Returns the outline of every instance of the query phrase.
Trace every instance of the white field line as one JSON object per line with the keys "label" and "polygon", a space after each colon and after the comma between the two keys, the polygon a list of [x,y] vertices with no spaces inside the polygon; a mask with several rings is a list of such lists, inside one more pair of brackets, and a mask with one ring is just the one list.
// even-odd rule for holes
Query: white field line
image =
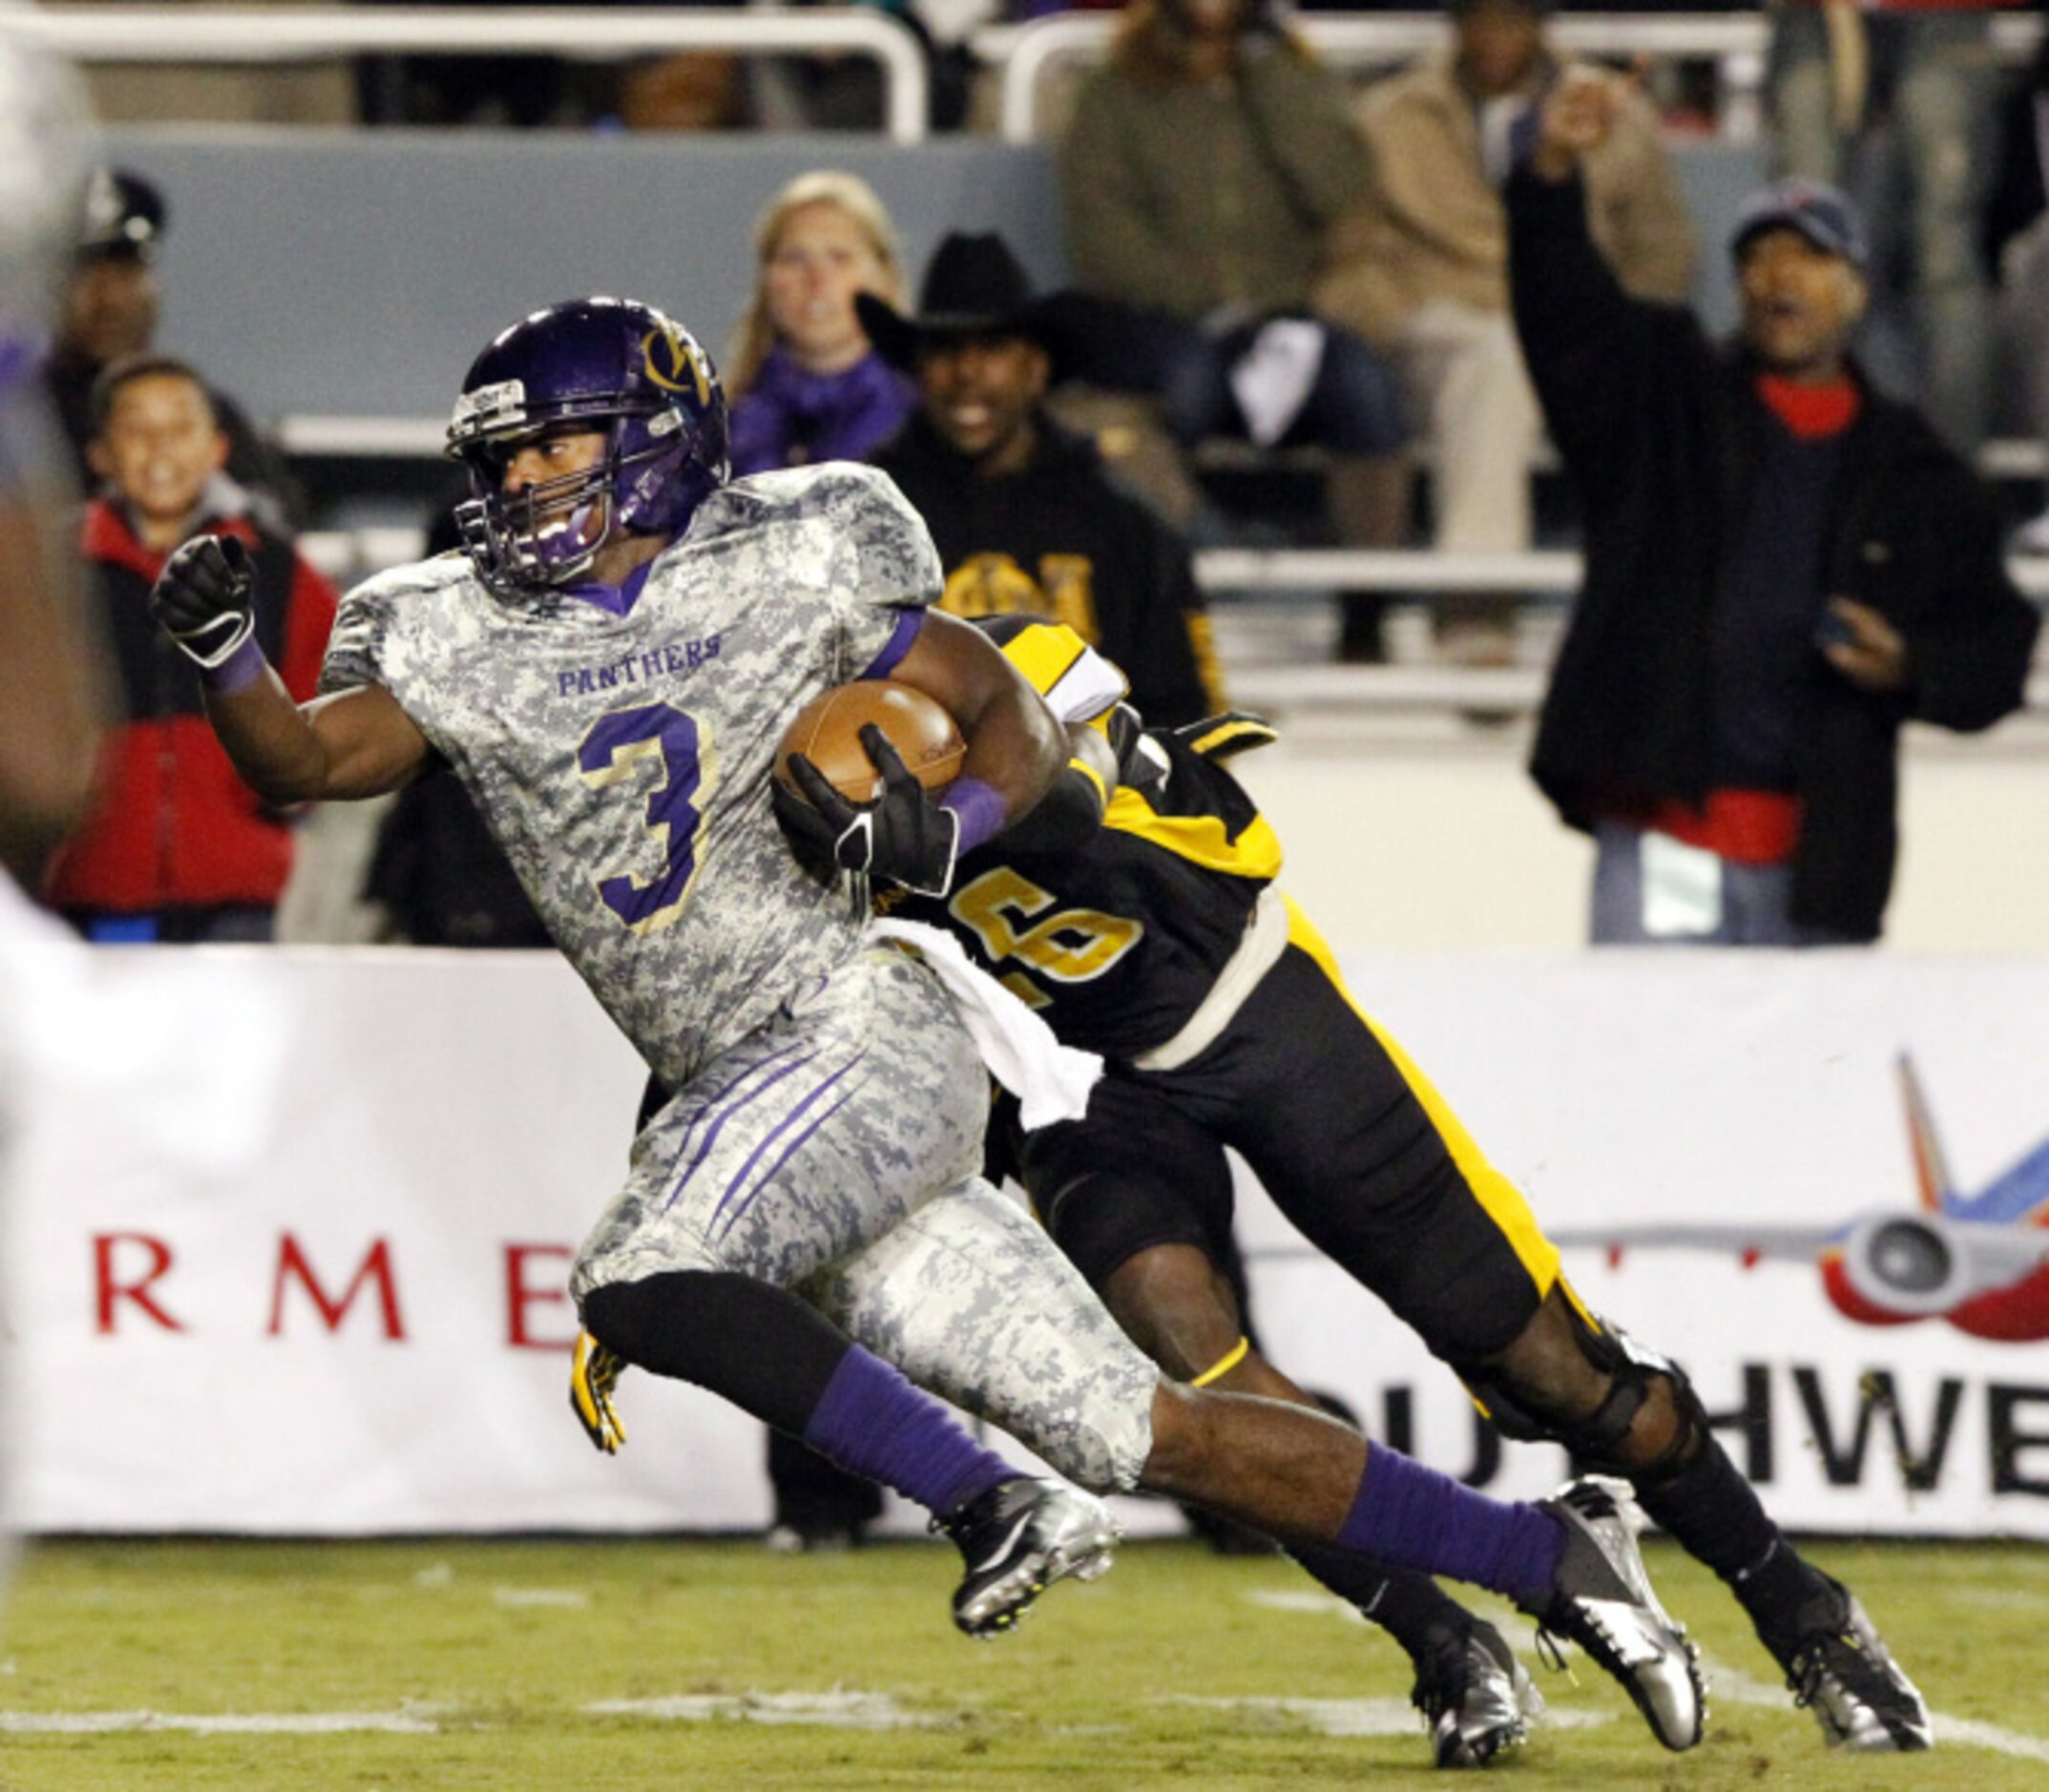
{"label": "white field line", "polygon": [[[1951,1717],[1934,1713],[1936,1745],[1968,1745],[2023,1760],[2049,1763],[2049,1740],[1977,1720]],[[1718,1700],[1774,1710],[1790,1709],[1789,1697],[1782,1686],[1757,1679],[1742,1671],[1704,1659],[1704,1671],[1710,1677],[1709,1708]],[[1244,1595],[1249,1602],[1270,1609],[1318,1615],[1346,1615],[1359,1616],[1351,1607],[1332,1595],[1313,1590],[1273,1590],[1251,1591]],[[1184,1702],[1218,1704],[1235,1703],[1244,1708],[1265,1707],[1279,1715],[1321,1702],[1333,1704],[1393,1705],[1395,1701],[1318,1701],[1284,1700],[1189,1700]],[[1573,1712],[1551,1704],[1540,1721],[1545,1728],[1567,1728],[1606,1720],[1602,1714]],[[1389,1734],[1397,1732],[1362,1730],[1330,1734]],[[1415,1721],[1411,1716],[1398,1733],[1408,1733]]]}
{"label": "white field line", "polygon": [[951,1717],[906,1712],[889,1695],[838,1690],[823,1693],[800,1692],[674,1697],[600,1701],[581,1707],[586,1716],[640,1718],[675,1721],[740,1720],[768,1724],[810,1724],[867,1730],[885,1730],[927,1727],[951,1721]]}
{"label": "white field line", "polygon": [[1306,1589],[1268,1589],[1248,1591],[1242,1595],[1247,1603],[1273,1610],[1314,1615],[1334,1616],[1363,1625],[1369,1622],[1357,1608],[1330,1594]]}
{"label": "white field line", "polygon": [[[1343,1699],[1279,1698],[1223,1698],[1176,1696],[1153,1700],[1154,1704],[1177,1704],[1229,1712],[1246,1717],[1290,1720],[1316,1733],[1334,1738],[1404,1737],[1423,1734],[1421,1715],[1406,1700],[1390,1698]],[[1596,1727],[1613,1720],[1608,1713],[1548,1709],[1536,1726],[1542,1729],[1580,1729]]]}
{"label": "white field line", "polygon": [[1954,1603],[1966,1604],[1987,1609],[2039,1612],[2049,1606],[2049,1594],[2019,1588],[1963,1586],[1933,1590],[1938,1597]]}
{"label": "white field line", "polygon": [[[1960,1744],[2018,1758],[2049,1764],[2049,1740],[1977,1720],[1955,1718],[1933,1711],[1935,1747]],[[1710,1706],[1718,1699],[1736,1704],[1783,1710],[1788,1708],[1789,1697],[1780,1685],[1756,1679],[1744,1672],[1704,1658],[1703,1666],[1712,1682],[1709,1693]]]}
{"label": "white field line", "polygon": [[501,1587],[494,1590],[493,1599],[500,1607],[583,1609],[591,1603],[588,1591],[569,1589],[525,1589]]}
{"label": "white field line", "polygon": [[0,1712],[0,1733],[92,1735],[140,1732],[178,1732],[200,1735],[320,1735],[364,1732],[415,1735],[437,1734],[439,1725],[415,1711],[349,1713],[261,1714],[199,1716],[138,1711],[53,1713]]}

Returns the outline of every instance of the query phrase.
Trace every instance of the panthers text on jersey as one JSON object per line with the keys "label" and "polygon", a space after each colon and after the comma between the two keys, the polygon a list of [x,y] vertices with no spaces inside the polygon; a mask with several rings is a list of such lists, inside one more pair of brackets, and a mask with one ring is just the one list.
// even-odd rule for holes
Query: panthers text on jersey
{"label": "panthers text on jersey", "polygon": [[[1111,797],[1099,831],[1078,850],[1041,854],[1019,852],[1000,837],[961,859],[948,899],[910,897],[890,912],[952,928],[982,967],[1040,1012],[1063,1042],[1128,1061],[1174,1037],[1190,1019],[1244,941],[1255,906],[1281,867],[1280,842],[1250,798],[1220,761],[1231,752],[1272,740],[1270,728],[1251,718],[1232,715],[1177,729],[1146,730],[1147,753]],[[1106,717],[1123,690],[1122,677],[1068,626],[1006,617],[984,625],[1066,722]]]}
{"label": "panthers text on jersey", "polygon": [[806,990],[856,950],[867,924],[844,884],[827,888],[799,868],[771,813],[768,780],[778,740],[796,711],[820,691],[894,662],[940,585],[940,567],[924,526],[886,477],[866,468],[832,463],[734,481],[702,503],[686,532],[658,557],[623,615],[567,592],[511,600],[489,593],[458,554],[381,574],[343,601],[323,674],[323,691],[383,684],[470,790],[556,942],[663,1083],[680,1089],[713,1054],[765,1022],[785,998]]}

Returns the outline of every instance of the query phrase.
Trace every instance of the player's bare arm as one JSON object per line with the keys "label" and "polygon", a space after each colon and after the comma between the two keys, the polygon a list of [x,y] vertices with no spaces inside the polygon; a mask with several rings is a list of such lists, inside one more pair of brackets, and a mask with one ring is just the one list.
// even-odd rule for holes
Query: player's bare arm
{"label": "player's bare arm", "polygon": [[961,780],[975,780],[1002,800],[1004,820],[1019,820],[1038,803],[1059,775],[1069,757],[1065,733],[1032,684],[981,632],[943,613],[928,612],[916,638],[890,677],[931,697],[951,714],[968,746]]}
{"label": "player's bare arm", "polygon": [[418,776],[430,756],[429,744],[389,692],[373,684],[299,706],[265,659],[252,636],[253,573],[239,541],[204,535],[183,545],[169,560],[152,594],[152,613],[199,668],[209,721],[242,779],[266,801],[281,805],[313,801],[362,799],[399,789]]}
{"label": "player's bare arm", "polygon": [[924,790],[882,731],[871,724],[861,730],[860,741],[884,781],[880,798],[859,806],[840,794],[806,756],[793,752],[787,761],[799,797],[778,783],[772,791],[777,816],[801,861],[816,868],[856,871],[927,895],[945,896],[959,859],[1035,811],[1068,763],[1065,731],[1031,683],[978,632],[944,615],[927,612],[913,642],[892,671],[891,677],[933,699],[951,716],[967,746],[960,774],[934,802]]}

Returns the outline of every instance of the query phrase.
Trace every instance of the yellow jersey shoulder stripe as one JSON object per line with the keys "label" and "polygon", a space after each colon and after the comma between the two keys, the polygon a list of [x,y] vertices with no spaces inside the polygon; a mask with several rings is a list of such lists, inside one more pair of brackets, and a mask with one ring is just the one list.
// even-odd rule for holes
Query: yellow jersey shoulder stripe
{"label": "yellow jersey shoulder stripe", "polygon": [[1122,674],[1072,628],[1064,624],[1045,623],[1029,626],[1003,644],[1002,651],[1041,695],[1062,721],[1087,722],[1110,711],[1129,689]]}
{"label": "yellow jersey shoulder stripe", "polygon": [[1143,839],[1198,865],[1234,876],[1269,881],[1278,876],[1283,862],[1279,838],[1263,816],[1257,816],[1232,840],[1227,834],[1224,823],[1219,816],[1163,816],[1153,809],[1139,793],[1127,786],[1114,792],[1101,825]]}
{"label": "yellow jersey shoulder stripe", "polygon": [[1241,715],[1232,715],[1220,719],[1219,724],[1188,741],[1189,749],[1202,756],[1226,756],[1230,753],[1270,744],[1278,739],[1277,732],[1268,724],[1258,719]]}

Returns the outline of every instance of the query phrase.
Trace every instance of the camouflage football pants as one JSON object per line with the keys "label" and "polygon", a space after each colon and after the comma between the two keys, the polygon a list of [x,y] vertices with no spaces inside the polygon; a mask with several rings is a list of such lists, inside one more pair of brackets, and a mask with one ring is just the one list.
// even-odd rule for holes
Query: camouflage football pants
{"label": "camouflage football pants", "polygon": [[596,1288],[680,1270],[732,1271],[791,1289],[920,1386],[1003,1427],[1074,1481],[1100,1490],[1134,1488],[1151,1446],[1150,1406],[1160,1373],[1130,1342],[1037,1224],[978,1175],[989,1100],[987,1073],[946,992],[922,964],[896,948],[873,948],[847,961],[812,993],[715,1060],[650,1120],[636,1140],[630,1181],[583,1243],[571,1282],[579,1302]]}

